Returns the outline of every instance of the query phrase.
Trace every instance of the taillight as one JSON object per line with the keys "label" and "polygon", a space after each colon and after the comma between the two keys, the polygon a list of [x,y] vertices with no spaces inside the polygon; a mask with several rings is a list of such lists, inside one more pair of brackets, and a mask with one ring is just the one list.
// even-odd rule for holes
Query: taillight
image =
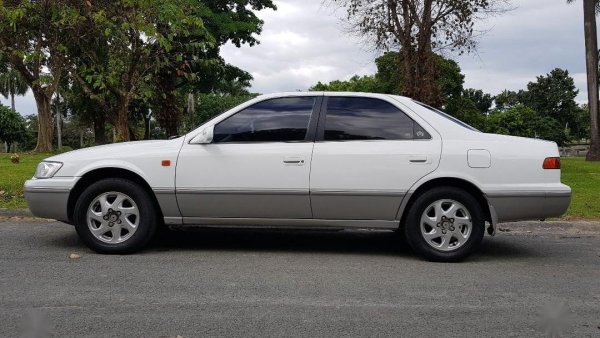
{"label": "taillight", "polygon": [[543,163],[543,169],[560,169],[561,167],[560,161],[560,157],[548,157],[547,159],[546,157]]}

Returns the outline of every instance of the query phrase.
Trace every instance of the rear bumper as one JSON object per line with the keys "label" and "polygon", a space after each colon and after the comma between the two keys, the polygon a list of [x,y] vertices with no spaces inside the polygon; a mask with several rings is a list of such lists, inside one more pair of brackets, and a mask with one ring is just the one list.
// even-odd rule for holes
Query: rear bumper
{"label": "rear bumper", "polygon": [[30,210],[35,217],[55,219],[60,221],[69,222],[68,211],[68,201],[70,192],[78,178],[72,177],[67,178],[37,179],[25,181],[24,194]]}
{"label": "rear bumper", "polygon": [[546,191],[508,191],[489,193],[486,194],[489,203],[494,209],[497,216],[498,222],[545,219],[545,218],[556,217],[563,215],[569,207],[571,199],[571,188],[565,185],[561,185],[558,189],[554,189]]}

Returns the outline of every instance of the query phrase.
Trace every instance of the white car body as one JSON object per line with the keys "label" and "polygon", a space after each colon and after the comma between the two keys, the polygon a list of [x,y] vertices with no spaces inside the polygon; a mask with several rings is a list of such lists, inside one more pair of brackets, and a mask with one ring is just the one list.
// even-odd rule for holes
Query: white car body
{"label": "white car body", "polygon": [[[559,157],[557,145],[548,141],[482,133],[465,127],[420,105],[408,98],[383,94],[310,92],[263,95],[222,114],[182,137],[170,140],[119,143],[77,150],[45,159],[64,164],[52,178],[28,180],[25,185],[25,196],[34,215],[69,222],[73,222],[73,207],[78,195],[92,180],[109,174],[125,177],[137,177],[155,196],[166,224],[230,225],[251,226],[287,226],[397,228],[411,200],[421,189],[444,184],[459,185],[474,193],[484,207],[490,234],[497,222],[546,218],[562,215],[570,204],[571,189],[560,182],[560,170],[544,170],[541,165],[547,157]],[[370,97],[388,102],[401,110],[432,136],[426,140],[392,140],[281,142],[202,144],[197,142],[207,130],[246,107],[265,100],[290,96],[345,97]],[[162,166],[164,160],[171,161],[169,166]]]}

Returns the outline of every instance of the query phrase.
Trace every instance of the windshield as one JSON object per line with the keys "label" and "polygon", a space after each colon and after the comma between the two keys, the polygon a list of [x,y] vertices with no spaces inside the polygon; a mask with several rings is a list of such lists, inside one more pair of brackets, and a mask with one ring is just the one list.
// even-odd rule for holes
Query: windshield
{"label": "windshield", "polygon": [[427,109],[461,126],[470,130],[480,132],[479,130],[456,118],[442,111],[437,109],[418,101],[414,100],[413,99],[414,102]]}

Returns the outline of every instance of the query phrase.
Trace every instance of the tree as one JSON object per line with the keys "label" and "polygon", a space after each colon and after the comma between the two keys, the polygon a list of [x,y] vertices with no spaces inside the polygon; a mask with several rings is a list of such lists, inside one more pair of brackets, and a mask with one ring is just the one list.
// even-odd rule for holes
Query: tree
{"label": "tree", "polygon": [[237,96],[231,95],[203,94],[198,94],[196,103],[195,104],[196,110],[194,114],[189,117],[189,124],[190,128],[194,128],[203,123],[232,108],[257,96],[257,94],[250,94]]}
{"label": "tree", "polygon": [[26,130],[26,126],[25,121],[22,116],[12,109],[0,104],[0,139],[8,144],[7,151],[10,151],[11,145],[15,142],[19,142],[25,138]]}
{"label": "tree", "polygon": [[516,91],[510,91],[505,89],[501,93],[494,97],[495,107],[496,105],[496,110],[505,111],[523,102],[523,99],[522,99],[524,91],[514,92]]}
{"label": "tree", "polygon": [[64,72],[64,62],[65,58],[63,41],[76,36],[69,30],[78,23],[71,8],[66,4],[70,1],[57,1],[43,0],[39,1],[16,0],[0,2],[0,55],[9,62],[11,67],[19,73],[25,82],[32,91],[37,105],[39,124],[38,136],[36,150],[42,152],[52,151],[53,125],[50,107],[50,101]]}
{"label": "tree", "polygon": [[586,129],[586,123],[582,123],[580,116],[582,108],[574,101],[578,91],[575,86],[573,78],[570,77],[568,71],[557,68],[545,75],[538,76],[535,81],[528,83],[527,90],[520,90],[517,92],[505,90],[494,98],[496,105],[495,110],[500,111],[506,111],[519,105],[522,105],[530,108],[541,116],[556,121],[556,125],[563,131],[568,130],[566,134],[569,138],[573,138],[582,139],[581,135]]}
{"label": "tree", "polygon": [[540,114],[534,110],[521,104],[518,104],[504,111],[496,111],[491,113],[486,119],[483,129],[486,132],[511,135],[534,138],[539,138],[553,141],[560,145],[564,145],[568,139],[566,132],[555,119]]}
{"label": "tree", "polygon": [[[87,2],[87,8],[78,8],[79,21],[83,23],[80,29],[87,32],[79,39],[71,41],[69,45],[71,73],[75,80],[87,94],[106,109],[112,108],[115,113],[115,124],[120,140],[127,141],[131,138],[128,121],[130,102],[136,98],[150,98],[153,94],[148,84],[164,67],[171,66],[173,61],[177,62],[176,69],[185,65],[181,52],[176,54],[178,39],[192,37],[186,47],[190,49],[199,50],[214,42],[206,31],[200,18],[196,15],[203,7],[200,2],[189,0],[173,0],[169,1],[151,0],[120,0]],[[155,93],[161,96],[165,93]]]}
{"label": "tree", "polygon": [[[400,95],[403,91],[403,71],[396,62],[400,56],[398,52],[386,52],[381,56],[376,58],[375,62],[377,67],[376,75],[354,76],[347,81],[335,80],[327,84],[319,82],[308,90],[317,91],[339,91],[362,92],[371,92]],[[460,96],[463,89],[464,77],[459,66],[455,61],[434,55],[436,71],[439,75],[435,84],[442,96],[442,102],[446,103],[450,97]]]}
{"label": "tree", "polygon": [[[586,55],[586,60],[588,92],[588,105],[590,114],[591,128],[591,142],[590,149],[586,158],[589,161],[600,161],[600,136],[599,113],[598,58],[598,48],[597,33],[596,14],[600,6],[600,1],[596,0],[583,0],[584,22],[584,31]],[[575,0],[567,0],[568,4]]]}
{"label": "tree", "polygon": [[[194,103],[194,93],[209,93],[239,96],[247,95],[252,76],[247,72],[227,63],[219,54],[221,45],[230,42],[239,48],[243,43],[252,46],[258,43],[256,36],[262,31],[263,21],[258,18],[254,12],[268,8],[277,9],[271,0],[227,0],[223,1],[206,1],[198,15],[202,19],[204,26],[216,43],[208,45],[200,51],[186,48],[188,37],[180,38],[178,46],[185,47],[180,50],[186,63],[184,68],[164,67],[154,82],[154,90],[165,94],[163,98],[159,96],[153,96],[151,102],[152,111],[157,112],[156,117],[159,124],[167,131],[168,135],[175,135],[181,118],[183,102],[187,99]],[[175,61],[172,65],[178,65]]]}
{"label": "tree", "polygon": [[494,101],[492,95],[485,93],[481,90],[480,90],[470,88],[463,90],[462,95],[470,100],[474,103],[476,107],[482,114],[486,115],[489,113]]}
{"label": "tree", "polygon": [[[82,87],[76,84],[70,85],[68,83],[61,88],[61,94],[65,100],[63,106],[68,110],[71,115],[75,115],[79,123],[86,126],[91,126],[94,132],[94,144],[101,145],[107,143],[106,132],[106,121],[110,112],[106,110],[107,105],[103,106],[83,92]],[[110,98],[106,98],[105,102],[110,100]]]}
{"label": "tree", "polygon": [[[454,61],[443,57],[435,53],[432,58],[434,62],[435,72],[437,76],[434,83],[435,89],[440,95],[439,108],[446,104],[449,98],[453,97],[460,96],[463,89],[464,76],[461,72],[460,66]],[[408,84],[405,81],[404,69],[400,66],[403,64],[403,57],[401,53],[395,52],[385,52],[382,56],[378,57],[375,61],[377,68],[377,72],[375,76],[378,81],[381,88],[381,92],[384,93],[403,95],[404,89]]]}
{"label": "tree", "polygon": [[436,82],[440,75],[435,66],[434,53],[446,50],[459,53],[471,51],[476,45],[474,34],[474,21],[491,13],[498,13],[506,9],[504,0],[332,0],[345,8],[348,20],[356,33],[363,36],[374,44],[376,48],[384,50],[395,50],[399,52],[398,62],[402,78],[402,94],[437,107],[443,106],[443,98],[439,87]]}
{"label": "tree", "polygon": [[[220,45],[228,41],[238,45],[244,43],[255,44],[257,39],[252,35],[260,32],[263,23],[252,12],[268,7],[275,8],[271,0],[237,0],[217,1],[175,0],[129,0],[109,1],[94,1],[86,8],[80,9],[79,15],[84,23],[82,27],[83,37],[73,42],[69,47],[72,68],[71,73],[75,82],[93,99],[107,111],[114,111],[113,120],[121,140],[132,139],[128,128],[129,106],[133,100],[141,100],[150,105],[158,121],[171,134],[175,134],[181,115],[181,106],[186,95],[195,88],[190,83],[201,83],[208,72],[204,71],[215,66],[226,71],[230,69],[218,55]],[[214,86],[216,81],[209,79],[206,83]]]}
{"label": "tree", "polygon": [[335,80],[326,84],[319,82],[315,85],[309,88],[309,91],[322,91],[345,92],[372,92],[381,93],[383,88],[375,76],[361,76],[355,75],[346,81]]}
{"label": "tree", "polygon": [[536,82],[530,82],[527,86],[528,90],[520,95],[524,104],[541,114],[546,115],[555,119],[561,124],[563,128],[576,126],[576,115],[579,107],[575,101],[579,91],[576,89],[573,78],[570,77],[568,71],[557,68],[553,70],[545,76],[538,76]]}
{"label": "tree", "polygon": [[[16,111],[15,104],[15,96],[20,95],[25,95],[28,89],[27,83],[24,80],[20,73],[15,70],[7,64],[3,65],[0,65],[0,94],[8,99],[10,96],[11,102],[11,108]],[[0,59],[0,64],[2,61]]]}

